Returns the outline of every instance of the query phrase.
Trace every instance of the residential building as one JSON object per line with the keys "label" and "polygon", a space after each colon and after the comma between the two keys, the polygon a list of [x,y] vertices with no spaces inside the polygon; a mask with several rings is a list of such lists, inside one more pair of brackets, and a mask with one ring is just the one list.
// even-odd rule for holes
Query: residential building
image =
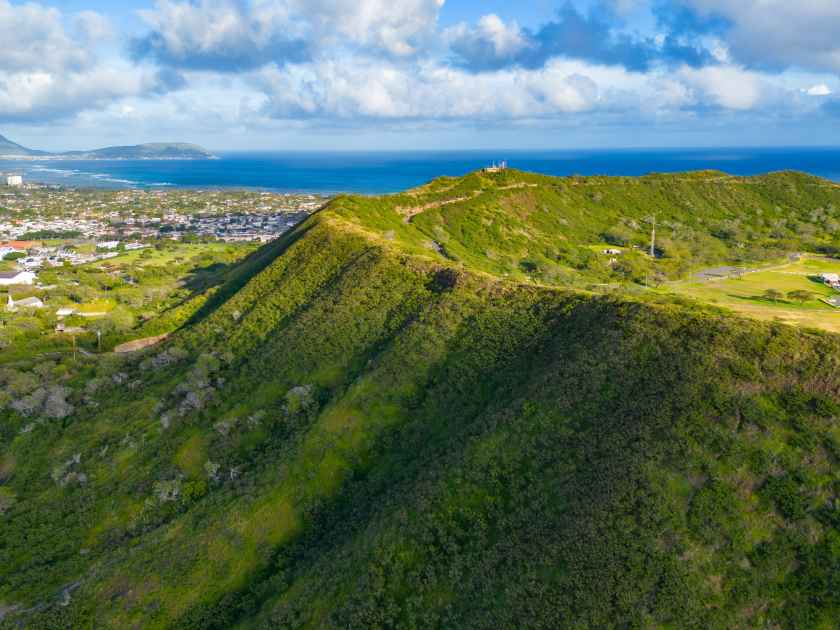
{"label": "residential building", "polygon": [[0,272],[0,286],[27,285],[33,285],[37,277],[35,273],[28,271],[7,271],[3,272]]}
{"label": "residential building", "polygon": [[10,292],[7,298],[6,310],[10,312],[16,311],[20,308],[39,309],[44,307],[44,304],[42,300],[36,297],[29,297],[19,300],[14,300]]}
{"label": "residential building", "polygon": [[834,273],[821,273],[820,278],[825,284],[834,288],[840,290],[840,274]]}

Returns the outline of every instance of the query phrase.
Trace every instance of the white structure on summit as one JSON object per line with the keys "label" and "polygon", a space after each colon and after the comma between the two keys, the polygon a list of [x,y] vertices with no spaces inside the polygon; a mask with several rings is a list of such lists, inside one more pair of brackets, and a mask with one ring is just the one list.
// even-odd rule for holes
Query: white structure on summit
{"label": "white structure on summit", "polygon": [[20,175],[8,175],[5,179],[6,185],[10,187],[23,187],[23,177]]}
{"label": "white structure on summit", "polygon": [[499,162],[494,162],[489,166],[482,169],[482,172],[487,173],[497,173],[508,169],[508,164],[506,160]]}

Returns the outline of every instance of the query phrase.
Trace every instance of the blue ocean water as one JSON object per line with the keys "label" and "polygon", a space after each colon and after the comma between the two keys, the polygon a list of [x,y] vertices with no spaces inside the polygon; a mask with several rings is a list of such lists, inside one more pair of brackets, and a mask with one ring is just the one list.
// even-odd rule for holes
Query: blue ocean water
{"label": "blue ocean water", "polygon": [[678,172],[702,169],[715,169],[738,175],[751,175],[793,168],[840,182],[840,148],[802,148],[746,149],[722,148],[716,149],[518,151],[414,152],[320,152],[224,153],[219,160],[205,161],[133,160],[119,161],[0,161],[0,172],[21,172],[29,181],[83,187],[114,188],[136,187],[141,188],[172,187],[201,188],[252,188],[286,192],[338,193],[345,192],[374,194],[399,191],[416,186],[442,175],[459,176],[498,160],[507,159],[511,167],[551,175],[641,175],[653,172]]}

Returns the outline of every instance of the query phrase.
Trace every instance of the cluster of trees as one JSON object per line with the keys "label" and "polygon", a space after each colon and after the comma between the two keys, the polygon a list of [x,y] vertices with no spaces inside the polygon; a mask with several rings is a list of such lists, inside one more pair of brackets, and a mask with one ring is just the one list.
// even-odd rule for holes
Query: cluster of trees
{"label": "cluster of trees", "polygon": [[774,302],[781,302],[785,297],[788,301],[795,302],[801,305],[814,298],[814,293],[804,290],[796,290],[785,293],[773,288],[769,288],[763,293],[763,297],[767,300]]}

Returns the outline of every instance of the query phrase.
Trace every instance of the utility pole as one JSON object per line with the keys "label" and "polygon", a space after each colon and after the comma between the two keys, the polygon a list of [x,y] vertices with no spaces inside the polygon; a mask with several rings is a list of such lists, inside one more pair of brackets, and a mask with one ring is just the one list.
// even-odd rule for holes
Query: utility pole
{"label": "utility pole", "polygon": [[656,228],[656,215],[654,214],[652,218],[653,223],[652,230],[651,239],[650,254],[651,258],[655,258],[655,250]]}

